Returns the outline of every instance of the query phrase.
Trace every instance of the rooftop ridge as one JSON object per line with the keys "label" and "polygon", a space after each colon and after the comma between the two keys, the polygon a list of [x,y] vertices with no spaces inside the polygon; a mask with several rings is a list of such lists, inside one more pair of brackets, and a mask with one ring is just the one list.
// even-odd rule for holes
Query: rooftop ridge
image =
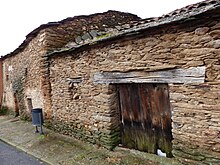
{"label": "rooftop ridge", "polygon": [[38,35],[40,31],[45,29],[47,28],[54,27],[70,22],[75,20],[80,19],[92,18],[96,16],[108,14],[113,13],[117,13],[123,15],[130,14],[128,15],[138,18],[136,19],[141,19],[141,18],[134,14],[126,12],[122,12],[114,10],[108,10],[108,11],[101,13],[96,13],[88,15],[80,15],[72,17],[69,17],[59,21],[55,22],[49,22],[45,24],[43,24],[39,26],[35,29],[26,35],[26,37],[24,41],[13,51],[9,53],[4,56],[0,57],[3,59],[9,57],[7,56],[12,56],[20,52],[27,46],[30,41]]}
{"label": "rooftop ridge", "polygon": [[[129,35],[136,34],[140,31],[152,27],[154,27],[166,24],[173,22],[184,20],[189,18],[200,14],[216,8],[220,8],[220,0],[209,0],[207,1],[202,1],[202,2],[191,5],[189,5],[183,8],[175,10],[174,11],[164,15],[160,17],[154,17],[150,18],[142,19],[138,21],[133,21],[133,22],[129,24],[125,24],[119,27],[116,26],[115,29],[108,29],[107,28],[105,32],[98,32],[104,34],[108,34],[101,37],[93,38],[89,40],[86,40],[83,42],[75,44],[72,43],[72,46],[63,48],[62,52],[62,48],[58,49],[59,50],[54,50],[54,52],[50,52],[48,55],[52,56],[51,55],[55,54],[66,51],[72,51],[76,49],[78,49],[83,46],[93,45],[93,44],[102,42],[107,40],[116,38],[117,37]],[[176,12],[180,10],[182,12]]]}
{"label": "rooftop ridge", "polygon": [[[119,25],[121,26],[115,26],[115,28],[106,29],[103,33],[103,31],[99,31],[99,33],[105,34],[109,34],[105,38],[111,38],[114,36],[120,35],[133,32],[136,32],[143,29],[154,26],[159,26],[159,25],[168,23],[180,20],[190,16],[197,15],[204,12],[215,8],[220,6],[220,0],[205,0],[198,3],[192,4],[179,9],[177,9],[167,14],[165,14],[159,17],[153,17],[128,22],[130,23]],[[57,22],[48,22],[50,23],[40,25],[39,27],[35,29],[26,36],[26,38],[20,46],[12,52],[1,58],[4,58],[16,54],[23,50],[33,38],[37,36],[37,35],[40,31],[49,27],[58,26],[65,23],[69,21],[73,21],[74,19],[85,18],[93,17],[97,15],[103,15],[107,13],[113,12],[122,13],[127,13],[111,10],[108,11],[103,13],[97,13],[89,15],[85,15],[70,17],[67,18]],[[93,36],[91,41],[95,41]],[[68,47],[72,44],[67,43]],[[79,47],[79,45],[77,42],[77,47]],[[104,41],[104,37],[100,37],[103,39]],[[133,14],[132,14],[130,15],[137,16]],[[85,44],[84,41],[82,45]],[[85,35],[85,33],[81,35]],[[88,39],[87,42],[85,43],[88,43]],[[76,46],[75,44],[72,45]],[[88,34],[90,33],[89,31]],[[101,35],[96,35],[99,36]],[[66,46],[65,49],[66,51]]]}

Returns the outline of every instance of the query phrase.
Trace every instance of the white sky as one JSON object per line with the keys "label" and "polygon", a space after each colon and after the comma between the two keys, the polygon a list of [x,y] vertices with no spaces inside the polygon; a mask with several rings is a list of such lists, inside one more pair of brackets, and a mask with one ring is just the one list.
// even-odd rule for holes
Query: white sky
{"label": "white sky", "polygon": [[168,13],[174,10],[185,6],[194,3],[200,2],[202,0],[0,0],[0,21],[1,19],[0,28],[0,55],[4,55],[9,53],[15,50],[24,40],[26,35],[33,30],[42,24],[49,22],[59,21],[68,17],[72,17],[78,15],[86,15],[100,12],[104,12],[108,10],[116,10],[125,12],[129,12],[137,15],[142,18],[155,17]]}

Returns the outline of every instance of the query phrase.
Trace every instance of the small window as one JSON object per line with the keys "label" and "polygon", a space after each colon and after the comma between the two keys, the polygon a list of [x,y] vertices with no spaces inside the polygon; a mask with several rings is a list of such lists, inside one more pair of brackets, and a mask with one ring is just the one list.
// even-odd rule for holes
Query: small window
{"label": "small window", "polygon": [[10,80],[9,79],[9,75],[7,73],[6,77],[6,81]]}
{"label": "small window", "polygon": [[33,109],[32,100],[31,98],[27,98],[27,102],[28,110],[31,111]]}
{"label": "small window", "polygon": [[26,67],[24,72],[25,76],[27,76],[28,73],[28,69]]}

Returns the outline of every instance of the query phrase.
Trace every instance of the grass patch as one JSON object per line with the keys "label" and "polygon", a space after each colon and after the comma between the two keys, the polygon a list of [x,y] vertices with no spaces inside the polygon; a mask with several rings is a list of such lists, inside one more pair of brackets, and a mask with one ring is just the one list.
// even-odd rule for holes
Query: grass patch
{"label": "grass patch", "polygon": [[45,135],[43,134],[39,134],[37,138],[37,139],[41,141],[45,140]]}
{"label": "grass patch", "polygon": [[9,114],[9,110],[8,107],[4,106],[2,106],[0,110],[0,115],[5,115]]}

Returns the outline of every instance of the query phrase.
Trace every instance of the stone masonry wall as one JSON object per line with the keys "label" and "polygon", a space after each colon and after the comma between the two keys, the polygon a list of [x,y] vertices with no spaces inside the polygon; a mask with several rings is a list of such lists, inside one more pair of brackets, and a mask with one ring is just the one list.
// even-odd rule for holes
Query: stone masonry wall
{"label": "stone masonry wall", "polygon": [[[94,143],[99,143],[103,145],[117,144],[118,139],[119,122],[116,90],[114,85],[96,84],[93,83],[93,77],[95,73],[103,71],[120,71],[122,72],[134,70],[154,71],[174,67],[181,68],[185,68],[201,66],[206,66],[205,82],[200,84],[169,84],[172,113],[173,155],[178,158],[183,163],[189,164],[208,163],[213,163],[220,162],[220,128],[218,124],[220,121],[220,40],[220,30],[219,17],[215,17],[209,21],[203,22],[202,20],[190,22],[186,22],[179,25],[165,26],[147,30],[145,37],[115,42],[80,52],[76,54],[68,52],[64,55],[51,57],[50,73],[52,109],[52,113],[54,124],[54,128],[64,133],[78,137]],[[70,83],[77,79],[82,81]]]}
{"label": "stone masonry wall", "polygon": [[0,58],[0,106],[2,104],[3,90],[3,62]]}
{"label": "stone masonry wall", "polygon": [[27,100],[31,100],[33,108],[43,108],[43,100],[41,90],[41,72],[40,70],[41,56],[47,52],[44,49],[44,45],[43,41],[45,37],[43,30],[36,38],[31,41],[27,47],[23,51],[16,55],[11,56],[4,58],[3,65],[3,74],[4,72],[3,79],[4,88],[3,101],[3,106],[6,106],[13,111],[19,110],[20,115],[25,118],[30,116],[30,110],[28,104],[29,104]]}
{"label": "stone masonry wall", "polygon": [[[99,33],[99,35],[104,35],[99,32],[105,32],[105,29],[115,28],[115,26],[127,23],[141,19],[135,15],[129,13],[125,13],[116,11],[107,11],[109,12],[95,14],[87,16],[77,16],[73,18],[68,18],[60,22],[59,25],[50,27],[45,29],[46,34],[45,37],[45,43],[44,41],[48,53],[54,50],[58,50],[64,46],[68,47],[68,44],[75,43],[73,44],[79,43],[79,44]],[[42,73],[42,90],[44,98],[44,110],[46,113],[46,118],[51,119],[51,88],[49,80],[49,73],[50,71],[48,67],[49,65],[48,59],[45,55],[42,59],[42,65],[41,69]]]}
{"label": "stone masonry wall", "polygon": [[[83,34],[91,31],[92,30],[102,30],[106,28],[110,28],[120,24],[126,23],[132,21],[140,19],[135,15],[113,11],[109,11],[105,13],[96,14],[88,16],[80,16],[72,18],[67,19],[57,23],[50,23],[54,26],[47,25],[43,28],[40,27],[29,34],[27,40],[31,39],[24,50],[20,50],[17,54],[4,58],[4,82],[5,86],[4,91],[4,98],[3,105],[7,107],[16,111],[19,109],[24,116],[28,115],[31,107],[36,108],[43,108],[45,118],[50,119],[51,115],[51,97],[50,93],[51,87],[48,78],[49,74],[48,65],[49,67],[48,58],[44,55],[52,50],[57,49],[64,46],[73,39],[75,39],[78,35],[83,37]],[[30,100],[33,105],[30,105]]]}

